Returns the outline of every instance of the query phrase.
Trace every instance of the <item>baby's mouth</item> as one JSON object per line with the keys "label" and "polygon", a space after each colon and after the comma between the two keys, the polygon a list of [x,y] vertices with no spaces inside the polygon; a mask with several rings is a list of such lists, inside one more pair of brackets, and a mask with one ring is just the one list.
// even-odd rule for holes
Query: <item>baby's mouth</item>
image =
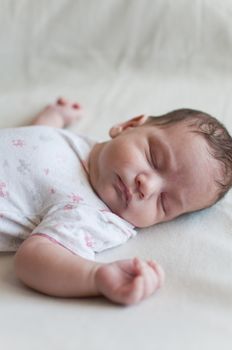
{"label": "baby's mouth", "polygon": [[116,187],[119,191],[119,193],[123,200],[125,201],[126,207],[128,206],[132,198],[132,195],[130,191],[126,185],[125,185],[120,176],[117,175],[117,178]]}

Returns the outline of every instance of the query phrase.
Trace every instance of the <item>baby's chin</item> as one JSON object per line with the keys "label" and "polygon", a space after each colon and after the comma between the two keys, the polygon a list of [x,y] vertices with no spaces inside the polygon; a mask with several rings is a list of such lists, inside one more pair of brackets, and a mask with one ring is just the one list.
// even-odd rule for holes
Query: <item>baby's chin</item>
{"label": "baby's chin", "polygon": [[104,201],[105,203],[112,212],[120,217],[131,224],[131,225],[136,226],[134,218],[129,215],[123,207],[123,209],[119,208],[115,203],[108,202],[107,204],[107,201]]}

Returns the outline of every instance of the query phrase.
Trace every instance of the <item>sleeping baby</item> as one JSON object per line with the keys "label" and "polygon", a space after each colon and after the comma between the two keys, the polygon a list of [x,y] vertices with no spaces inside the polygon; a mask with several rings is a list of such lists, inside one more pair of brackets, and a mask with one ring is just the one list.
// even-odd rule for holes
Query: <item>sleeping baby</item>
{"label": "sleeping baby", "polygon": [[61,97],[34,118],[30,126],[0,130],[1,159],[0,178],[0,251],[16,251],[15,260],[15,271],[19,279],[28,286],[45,294],[62,297],[84,297],[101,295],[116,303],[127,305],[137,303],[150,296],[163,285],[164,277],[163,269],[153,260],[144,261],[138,258],[115,261],[110,263],[95,262],[95,254],[123,243],[136,234],[135,227],[140,228],[171,220],[183,214],[209,207],[222,198],[232,185],[232,138],[221,123],[209,115],[200,111],[189,109],[180,109],[158,117],[141,115],[110,128],[111,140],[98,143],[63,128],[82,116],[82,107]]}

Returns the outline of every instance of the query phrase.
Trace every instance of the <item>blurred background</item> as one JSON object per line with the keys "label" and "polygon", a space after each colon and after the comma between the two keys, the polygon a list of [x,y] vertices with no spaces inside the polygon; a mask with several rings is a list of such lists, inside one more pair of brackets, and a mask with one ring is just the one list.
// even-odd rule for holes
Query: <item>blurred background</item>
{"label": "blurred background", "polygon": [[[201,109],[218,117],[230,127],[232,74],[232,4],[231,0],[87,0],[17,0],[0,0],[0,106],[1,110],[0,127],[14,126],[27,123],[33,114],[46,104],[52,102],[57,96],[64,95],[80,102],[86,108],[87,118],[76,128],[98,138],[106,137],[108,129],[115,119],[122,120],[137,114],[146,113],[157,115],[176,108],[185,107]],[[101,122],[93,125],[93,121]]]}

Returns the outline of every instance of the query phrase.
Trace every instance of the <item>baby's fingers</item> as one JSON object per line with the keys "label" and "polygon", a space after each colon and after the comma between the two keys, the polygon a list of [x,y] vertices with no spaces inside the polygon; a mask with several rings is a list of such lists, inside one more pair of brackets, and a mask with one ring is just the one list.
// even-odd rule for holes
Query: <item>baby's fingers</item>
{"label": "baby's fingers", "polygon": [[144,293],[144,283],[143,278],[142,276],[139,276],[135,277],[132,283],[130,294],[128,296],[128,300],[130,304],[135,304],[139,302],[143,299]]}
{"label": "baby's fingers", "polygon": [[164,283],[165,277],[165,273],[162,267],[157,263],[153,260],[149,260],[148,262],[147,260],[147,263],[155,272],[158,276],[159,278],[159,283],[158,288],[160,288]]}
{"label": "baby's fingers", "polygon": [[117,295],[114,296],[113,300],[119,303],[126,305],[130,305],[135,304],[139,302],[143,299],[143,289],[144,289],[142,276],[138,276],[134,278],[134,280],[130,282],[132,283],[126,285],[122,287],[117,289]]}
{"label": "baby's fingers", "polygon": [[145,262],[144,262],[137,258],[134,259],[137,268],[137,272],[143,279],[143,298],[145,298],[149,296],[154,293],[154,292],[157,288],[158,284],[159,284],[158,279],[159,278],[152,268]]}

